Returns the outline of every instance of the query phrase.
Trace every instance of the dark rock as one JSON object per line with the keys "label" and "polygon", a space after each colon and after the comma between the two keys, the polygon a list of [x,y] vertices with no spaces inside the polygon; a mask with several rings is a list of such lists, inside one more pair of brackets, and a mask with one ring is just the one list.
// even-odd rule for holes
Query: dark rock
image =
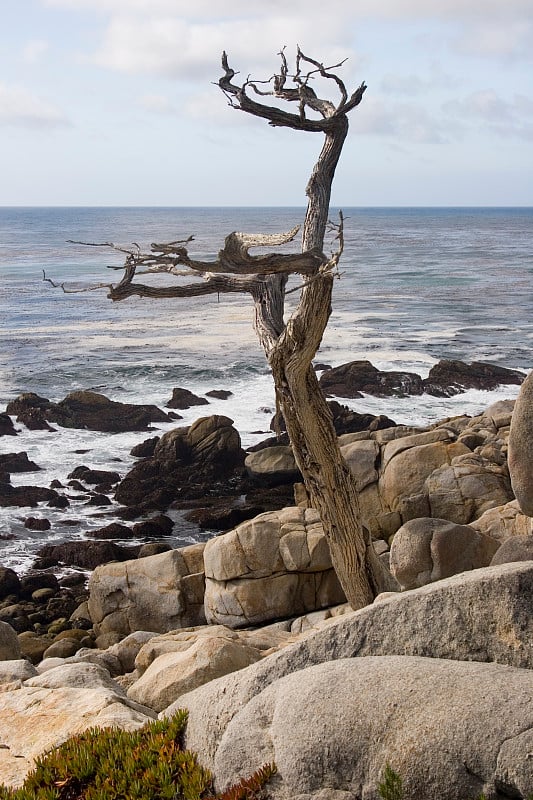
{"label": "dark rock", "polygon": [[173,521],[168,517],[164,515],[158,515],[158,516],[138,523],[133,526],[133,532],[136,537],[141,538],[168,536],[172,533],[174,525]]}
{"label": "dark rock", "polygon": [[22,656],[30,661],[34,665],[38,664],[42,660],[44,652],[51,644],[51,640],[44,636],[40,636],[34,633],[30,635],[28,631],[28,636],[23,633],[19,637],[19,642]]}
{"label": "dark rock", "polygon": [[37,558],[33,563],[32,568],[35,570],[47,570],[53,567],[57,564],[56,560],[52,558]]}
{"label": "dark rock", "polygon": [[0,566],[0,600],[12,595],[18,596],[20,592],[20,581],[15,571],[9,568]]}
{"label": "dark rock", "polygon": [[86,487],[78,480],[71,480],[67,483],[69,487],[76,491],[84,492],[86,491]]}
{"label": "dark rock", "polygon": [[166,405],[169,408],[184,410],[194,406],[204,405],[208,404],[208,400],[205,399],[198,396],[186,389],[180,388],[174,388],[173,391],[172,397]]}
{"label": "dark rock", "polygon": [[67,588],[83,586],[86,583],[87,577],[84,573],[77,572],[73,572],[60,578],[59,582],[61,587],[67,587]]}
{"label": "dark rock", "polygon": [[209,507],[205,507],[194,509],[185,514],[185,519],[198,525],[201,530],[216,530],[221,531],[230,529],[242,522],[257,516],[265,510],[262,506],[244,504],[236,505],[227,502],[226,498],[222,498],[216,501]]}
{"label": "dark rock", "polygon": [[156,446],[153,456],[135,465],[118,486],[115,497],[119,503],[147,510],[152,509],[165,510],[174,500],[195,499],[200,497],[243,493],[239,487],[242,480],[245,454],[241,447],[239,435],[229,418],[216,415],[198,420],[188,428],[178,428],[164,434]]}
{"label": "dark rock", "polygon": [[159,441],[160,437],[156,436],[148,439],[139,444],[135,446],[131,449],[130,454],[135,457],[143,458],[147,458],[153,456],[156,447]]}
{"label": "dark rock", "polygon": [[20,578],[20,595],[26,598],[30,598],[34,592],[40,589],[47,588],[51,589],[55,592],[58,592],[60,588],[58,580],[52,573],[31,573]]}
{"label": "dark rock", "polygon": [[2,412],[4,413],[0,413],[0,436],[10,435],[11,436],[16,436],[17,432],[10,417],[8,413]]}
{"label": "dark rock", "polygon": [[455,360],[442,360],[432,367],[427,378],[423,383],[425,392],[438,397],[450,397],[470,389],[487,390],[493,390],[502,385],[520,385],[526,377],[524,373],[518,371],[480,362],[473,362],[469,364]]}
{"label": "dark rock", "polygon": [[132,529],[127,526],[116,523],[112,523],[96,530],[87,531],[86,534],[90,538],[106,540],[126,539],[130,539],[134,536]]}
{"label": "dark rock", "polygon": [[51,403],[48,399],[31,392],[22,394],[8,404],[6,410],[8,415],[17,416],[22,412],[27,410],[36,409],[46,410],[50,407]]}
{"label": "dark rock", "polygon": [[50,530],[51,524],[49,520],[45,518],[31,517],[27,517],[24,522],[24,527],[30,530],[43,531]]}
{"label": "dark rock", "polygon": [[11,473],[21,473],[39,471],[41,468],[34,462],[29,460],[26,452],[21,452],[15,453],[0,454],[0,471],[3,471]]}
{"label": "dark rock", "polygon": [[421,395],[424,390],[421,377],[415,373],[396,371],[380,371],[368,361],[354,361],[323,372],[318,382],[326,394],[358,399],[363,393],[381,397],[416,395]]}
{"label": "dark rock", "polygon": [[55,489],[60,489],[64,488],[64,487],[59,480],[55,479],[50,483],[50,488]]}
{"label": "dark rock", "polygon": [[224,400],[228,398],[234,394],[230,391],[226,390],[213,390],[206,392],[206,397],[211,397],[211,398]]}
{"label": "dark rock", "polygon": [[21,411],[17,416],[17,422],[24,424],[27,429],[32,430],[46,430],[50,432],[56,432],[56,429],[50,426],[46,420],[46,418],[44,410],[37,408],[30,408]]}
{"label": "dark rock", "polygon": [[112,471],[93,469],[82,465],[74,469],[67,477],[70,479],[77,479],[87,484],[92,485],[105,483],[106,484],[112,485],[120,481],[120,474],[116,472]]}
{"label": "dark rock", "polygon": [[164,552],[174,549],[168,543],[162,542],[151,542],[142,545],[139,551],[138,558],[143,558],[158,554]]}
{"label": "dark rock", "polygon": [[52,498],[48,501],[47,506],[49,507],[62,509],[68,507],[70,504],[67,498],[63,496],[59,496]]}
{"label": "dark rock", "polygon": [[112,504],[111,499],[107,495],[103,494],[92,494],[87,503],[87,505],[99,507],[107,506]]}
{"label": "dark rock", "polygon": [[27,506],[31,507],[35,507],[41,502],[47,502],[56,500],[60,497],[56,491],[42,487],[28,486],[22,486],[14,487],[7,484],[0,484],[0,507],[10,507],[14,506],[21,507]]}
{"label": "dark rock", "polygon": [[148,429],[153,422],[169,422],[169,416],[155,406],[126,404],[112,401],[103,395],[90,391],[75,391],[56,404],[34,394],[25,394],[10,403],[7,408],[8,414],[17,414],[32,409],[40,409],[48,422],[54,422],[63,427],[72,428],[86,428],[92,430],[107,432],[122,432]]}
{"label": "dark rock", "polygon": [[139,547],[131,547],[125,548],[108,541],[85,541],[84,540],[45,545],[37,552],[40,557],[55,559],[56,564],[62,563],[67,566],[75,566],[86,569],[93,569],[102,564],[112,561],[123,561],[137,557]]}
{"label": "dark rock", "polygon": [[[354,411],[334,400],[328,400],[327,404],[332,414],[335,430],[338,436],[343,434],[359,432],[365,430],[373,431],[397,426],[393,420],[384,415],[377,416],[366,413],[362,414]],[[270,438],[249,448],[250,453],[268,446],[286,445],[290,444],[286,431],[285,422],[282,415],[279,411],[273,418],[270,426],[271,430],[280,431],[280,435],[275,438]]]}

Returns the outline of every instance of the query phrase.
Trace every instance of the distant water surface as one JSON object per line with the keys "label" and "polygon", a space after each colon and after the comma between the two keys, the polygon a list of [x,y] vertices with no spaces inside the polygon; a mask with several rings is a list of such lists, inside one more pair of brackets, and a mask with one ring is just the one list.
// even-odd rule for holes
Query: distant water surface
{"label": "distant water surface", "polygon": [[[206,413],[221,413],[233,418],[245,444],[258,440],[267,431],[274,403],[271,378],[252,328],[252,309],[249,297],[228,296],[156,301],[134,298],[115,304],[106,299],[106,290],[67,295],[42,280],[43,270],[55,281],[81,287],[118,281],[121,273],[105,268],[122,264],[121,254],[66,243],[70,240],[114,243],[125,246],[195,237],[188,250],[196,258],[214,259],[229,231],[282,232],[303,221],[304,208],[0,208],[0,409],[22,392],[32,391],[56,401],[75,389],[93,389],[119,401],[166,404],[177,385],[201,394],[213,389],[229,389],[231,398],[185,412],[183,425]],[[381,368],[413,370],[425,376],[433,363],[441,359],[478,360],[527,371],[532,367],[533,313],[533,208],[345,208],[345,249],[334,289],[333,312],[317,360],[334,365],[365,358]],[[45,471],[34,475],[13,476],[13,482],[46,484],[55,477],[64,481],[67,470],[82,462],[74,450],[88,448],[84,463],[110,467],[117,456],[123,460],[123,472],[132,461],[128,451],[144,434],[111,436],[81,431],[49,435],[20,428],[20,436],[0,439],[1,452],[25,450]],[[495,400],[516,396],[516,386],[489,392],[470,392],[448,400],[424,396],[402,399],[342,401],[361,412],[384,413],[401,422],[424,424],[457,413],[476,414]],[[0,509],[0,536],[16,531],[16,540],[0,541],[0,563],[27,564],[27,553],[36,545],[20,523],[28,510]],[[80,510],[86,528],[104,524]],[[48,537],[66,537],[58,523]]]}

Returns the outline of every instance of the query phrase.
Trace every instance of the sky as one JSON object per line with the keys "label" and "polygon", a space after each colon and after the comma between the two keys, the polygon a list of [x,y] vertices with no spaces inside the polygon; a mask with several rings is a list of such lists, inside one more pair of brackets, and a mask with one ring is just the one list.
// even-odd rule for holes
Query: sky
{"label": "sky", "polygon": [[[223,49],[240,78],[269,79],[277,70],[282,47],[291,64],[297,47],[329,68],[347,59],[338,72],[351,92],[364,80],[368,87],[361,104],[350,113],[350,130],[335,179],[332,203],[344,206],[533,206],[533,0],[226,0],[12,0],[0,0],[0,205],[150,206],[305,206],[305,186],[322,144],[322,135],[269,127],[266,122],[231,108],[217,85]],[[334,86],[313,83],[318,94],[336,99]]]}

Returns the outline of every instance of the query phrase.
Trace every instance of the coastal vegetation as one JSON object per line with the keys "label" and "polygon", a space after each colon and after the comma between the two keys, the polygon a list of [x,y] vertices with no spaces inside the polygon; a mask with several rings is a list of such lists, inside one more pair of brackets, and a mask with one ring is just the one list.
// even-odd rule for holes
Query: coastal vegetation
{"label": "coastal vegetation", "polygon": [[182,741],[187,719],[186,712],[180,711],[171,718],[152,722],[135,731],[127,731],[116,728],[99,729],[91,728],[79,735],[71,737],[61,745],[36,760],[35,768],[28,774],[21,788],[12,789],[0,785],[0,800],[114,800],[179,800],[253,800],[258,796],[258,792],[275,771],[274,765],[268,765],[220,794],[213,792],[211,773],[200,765],[195,754],[183,748]]}

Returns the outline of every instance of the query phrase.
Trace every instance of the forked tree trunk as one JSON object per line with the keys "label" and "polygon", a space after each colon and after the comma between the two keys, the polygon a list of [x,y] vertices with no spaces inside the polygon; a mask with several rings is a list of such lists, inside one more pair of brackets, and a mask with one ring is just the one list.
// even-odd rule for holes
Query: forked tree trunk
{"label": "forked tree trunk", "polygon": [[[282,334],[267,355],[274,379],[277,401],[285,421],[288,435],[312,505],[319,512],[329,544],[333,566],[350,604],[355,609],[370,604],[378,592],[390,587],[387,575],[374,551],[369,534],[363,523],[354,479],[340,451],[331,413],[317,379],[312,361],[320,344],[330,315],[333,278],[330,270],[320,269],[302,291],[299,305]],[[322,150],[307,187],[308,207],[302,236],[302,251],[314,250],[323,251],[325,233],[328,220],[331,186],[348,128],[347,117],[340,116],[333,130],[327,134]]]}

